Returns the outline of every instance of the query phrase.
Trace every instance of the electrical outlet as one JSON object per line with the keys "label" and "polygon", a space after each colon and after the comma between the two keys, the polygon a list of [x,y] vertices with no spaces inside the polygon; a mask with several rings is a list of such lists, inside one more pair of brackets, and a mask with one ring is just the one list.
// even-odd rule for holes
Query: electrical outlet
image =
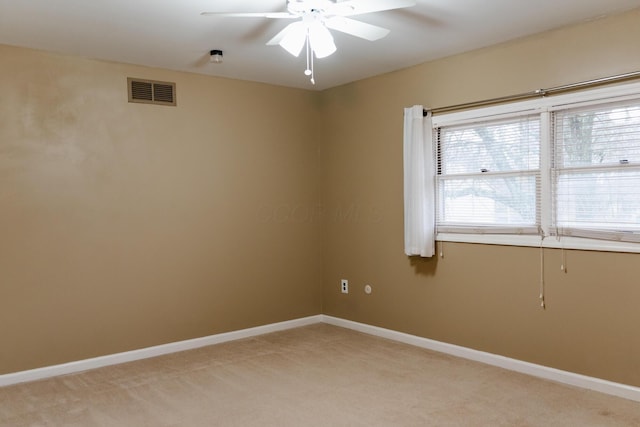
{"label": "electrical outlet", "polygon": [[344,279],[342,279],[341,282],[341,292],[347,294],[348,294],[349,290],[348,289],[348,280]]}

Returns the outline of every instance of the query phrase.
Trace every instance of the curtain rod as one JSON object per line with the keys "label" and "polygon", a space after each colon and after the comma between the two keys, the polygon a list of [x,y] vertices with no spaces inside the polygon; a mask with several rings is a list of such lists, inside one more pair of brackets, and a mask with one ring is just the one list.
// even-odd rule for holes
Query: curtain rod
{"label": "curtain rod", "polygon": [[430,110],[432,114],[436,114],[471,108],[479,107],[502,103],[511,102],[540,97],[597,86],[607,84],[615,83],[633,79],[640,78],[640,71],[627,73],[575,83],[544,89],[539,89],[534,91],[513,95],[465,103],[449,106],[422,110],[425,117]]}

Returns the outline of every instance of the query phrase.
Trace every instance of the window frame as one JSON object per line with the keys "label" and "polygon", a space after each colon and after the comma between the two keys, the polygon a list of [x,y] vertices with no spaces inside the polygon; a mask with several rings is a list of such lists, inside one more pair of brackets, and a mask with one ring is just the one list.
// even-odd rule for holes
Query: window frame
{"label": "window frame", "polygon": [[[541,186],[540,207],[541,235],[496,234],[486,233],[453,233],[436,231],[436,240],[443,242],[456,242],[535,247],[640,253],[640,243],[596,239],[590,238],[565,236],[559,237],[551,235],[552,212],[553,206],[552,200],[551,161],[552,131],[552,114],[557,111],[628,100],[640,99],[640,83],[626,83],[530,100],[437,115],[432,116],[432,128],[435,133],[440,127],[511,118],[523,115],[540,114],[541,122],[540,173]],[[437,205],[439,198],[438,193],[439,189],[435,188]]]}

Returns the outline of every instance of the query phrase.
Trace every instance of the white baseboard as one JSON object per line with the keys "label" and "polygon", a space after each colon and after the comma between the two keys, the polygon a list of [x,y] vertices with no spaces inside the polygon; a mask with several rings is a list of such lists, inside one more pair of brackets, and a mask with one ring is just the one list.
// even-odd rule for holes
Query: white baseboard
{"label": "white baseboard", "polygon": [[640,388],[548,367],[485,352],[433,340],[395,331],[326,315],[322,315],[322,322],[329,324],[346,328],[431,350],[479,362],[517,372],[565,384],[595,391],[640,402]]}
{"label": "white baseboard", "polygon": [[370,325],[326,315],[318,315],[198,338],[161,345],[73,362],[14,373],[0,375],[0,386],[4,386],[37,380],[89,370],[207,346],[323,322],[329,324],[451,355],[561,383],[604,393],[640,402],[640,388],[565,371],[476,350]]}
{"label": "white baseboard", "polygon": [[182,341],[104,356],[14,373],[0,375],[0,386],[4,386],[43,379],[57,376],[80,372],[92,369],[129,362],[221,343],[265,334],[322,322],[322,315],[307,317],[261,326]]}

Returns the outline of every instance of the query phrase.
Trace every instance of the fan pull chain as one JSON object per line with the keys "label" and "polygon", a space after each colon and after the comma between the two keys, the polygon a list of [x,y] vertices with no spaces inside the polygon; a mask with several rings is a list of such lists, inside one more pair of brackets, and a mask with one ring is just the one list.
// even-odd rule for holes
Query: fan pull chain
{"label": "fan pull chain", "polygon": [[314,72],[314,59],[313,50],[311,49],[309,55],[311,59],[311,75],[310,82],[314,85],[315,85]]}
{"label": "fan pull chain", "polygon": [[310,47],[309,35],[307,29],[306,41],[305,39],[306,51],[306,57],[307,65],[304,73],[306,76],[310,76],[310,80],[313,85],[315,85],[313,61],[313,51]]}

